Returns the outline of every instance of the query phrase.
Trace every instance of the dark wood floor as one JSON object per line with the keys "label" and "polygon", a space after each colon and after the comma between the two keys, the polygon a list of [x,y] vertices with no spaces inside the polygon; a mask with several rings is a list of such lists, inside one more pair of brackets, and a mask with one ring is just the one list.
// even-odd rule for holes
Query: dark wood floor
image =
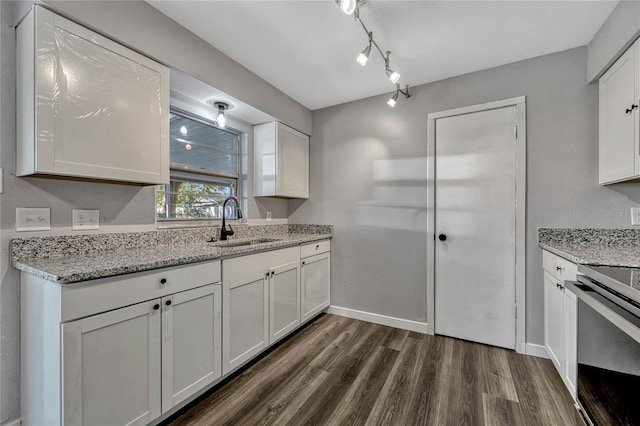
{"label": "dark wood floor", "polygon": [[439,336],[430,336],[330,315],[324,315],[265,357],[173,421],[172,425],[488,425],[577,425],[582,424],[571,398],[550,361],[497,348]]}

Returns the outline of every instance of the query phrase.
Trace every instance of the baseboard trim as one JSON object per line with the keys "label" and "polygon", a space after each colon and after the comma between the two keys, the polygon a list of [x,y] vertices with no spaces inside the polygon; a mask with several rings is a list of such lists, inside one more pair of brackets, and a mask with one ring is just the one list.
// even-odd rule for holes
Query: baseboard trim
{"label": "baseboard trim", "polygon": [[2,424],[1,426],[20,426],[22,423],[21,418],[17,418],[19,419],[15,419]]}
{"label": "baseboard trim", "polygon": [[427,323],[403,319],[362,311],[332,305],[327,309],[327,313],[368,322],[392,327],[416,332],[424,334],[428,334],[428,327]]}
{"label": "baseboard trim", "polygon": [[547,351],[545,346],[536,344],[528,343],[526,343],[525,347],[525,351],[526,355],[536,356],[537,357],[548,359],[550,358]]}

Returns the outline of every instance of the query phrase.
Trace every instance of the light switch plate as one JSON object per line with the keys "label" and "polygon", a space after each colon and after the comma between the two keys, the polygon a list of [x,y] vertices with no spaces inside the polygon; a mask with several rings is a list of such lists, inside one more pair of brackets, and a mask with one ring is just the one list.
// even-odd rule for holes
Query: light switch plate
{"label": "light switch plate", "polygon": [[88,210],[72,209],[72,230],[95,230],[99,229],[99,210]]}
{"label": "light switch plate", "polygon": [[272,213],[271,211],[267,211],[266,214],[266,220],[267,222],[271,222],[272,220]]}
{"label": "light switch plate", "polygon": [[20,232],[29,231],[46,231],[50,230],[50,208],[16,208],[16,231]]}
{"label": "light switch plate", "polygon": [[631,225],[640,225],[640,208],[631,208]]}

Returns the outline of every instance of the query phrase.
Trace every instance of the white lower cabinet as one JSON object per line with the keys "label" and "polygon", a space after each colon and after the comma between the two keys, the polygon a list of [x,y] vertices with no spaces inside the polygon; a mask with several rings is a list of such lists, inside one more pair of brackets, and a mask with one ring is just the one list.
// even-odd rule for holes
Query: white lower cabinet
{"label": "white lower cabinet", "polygon": [[547,272],[545,272],[544,283],[545,337],[545,346],[550,357],[556,368],[561,372],[564,361],[565,352],[563,310],[564,296],[561,285]]}
{"label": "white lower cabinet", "polygon": [[574,399],[577,397],[576,387],[577,373],[577,300],[575,295],[563,285],[565,280],[575,280],[577,273],[577,265],[543,250],[544,286],[544,317],[545,347],[553,363]]}
{"label": "white lower cabinet", "polygon": [[330,305],[330,252],[323,253],[301,259],[301,318],[302,322],[308,321]]}
{"label": "white lower cabinet", "polygon": [[223,373],[227,374],[266,348],[269,342],[269,318],[268,314],[269,294],[268,282],[269,278],[269,272],[258,272],[246,276],[229,280],[223,282]]}
{"label": "white lower cabinet", "polygon": [[284,337],[300,325],[300,260],[295,261],[271,269],[269,273],[270,277],[269,284],[269,343],[272,344]]}
{"label": "white lower cabinet", "polygon": [[329,304],[330,241],[325,241],[216,261],[212,261],[62,285],[25,273],[21,273],[22,421],[23,425],[144,425],[169,416],[196,396],[316,315]]}
{"label": "white lower cabinet", "polygon": [[160,300],[156,299],[61,325],[63,362],[62,366],[64,405],[62,423],[66,425],[145,425],[161,414],[160,391],[160,351],[161,321]]}
{"label": "white lower cabinet", "polygon": [[146,425],[214,382],[221,376],[221,307],[220,260],[63,285],[28,274],[21,273],[22,425]]}
{"label": "white lower cabinet", "polygon": [[220,285],[209,285],[162,298],[162,412],[164,413],[212,383],[222,375],[221,344],[221,304],[222,291]]}

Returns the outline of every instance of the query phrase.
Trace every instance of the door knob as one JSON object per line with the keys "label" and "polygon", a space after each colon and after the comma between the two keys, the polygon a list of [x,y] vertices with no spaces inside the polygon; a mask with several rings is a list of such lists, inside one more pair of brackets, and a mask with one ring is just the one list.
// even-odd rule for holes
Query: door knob
{"label": "door knob", "polygon": [[440,234],[438,237],[439,240],[441,241],[445,241],[447,240],[447,236],[444,234]]}

